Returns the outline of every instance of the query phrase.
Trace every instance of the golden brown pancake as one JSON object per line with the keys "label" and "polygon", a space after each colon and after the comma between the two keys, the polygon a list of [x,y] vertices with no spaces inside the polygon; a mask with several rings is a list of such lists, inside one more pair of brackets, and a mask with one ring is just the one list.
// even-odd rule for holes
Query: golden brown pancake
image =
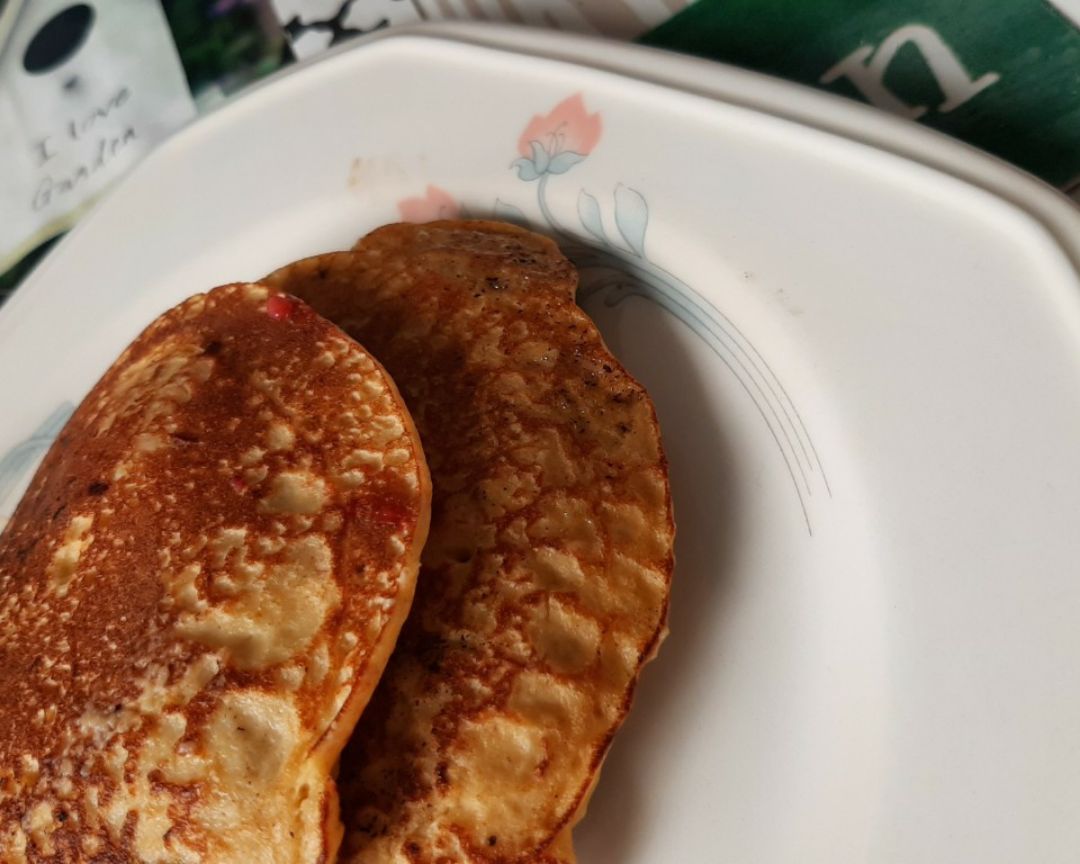
{"label": "golden brown pancake", "polygon": [[432,531],[423,555],[417,599],[387,671],[343,756],[340,774],[346,837],[341,860],[355,864],[570,861],[569,833],[613,735],[626,714],[641,667],[652,656],[664,631],[672,566],[673,527],[666,467],[654,409],[645,391],[609,353],[592,321],[575,305],[576,272],[551,241],[513,226],[476,220],[387,226],[365,237],[353,251],[309,258],[273,274],[266,283],[299,296],[370,348],[393,375],[417,423],[434,480]]}
{"label": "golden brown pancake", "polygon": [[331,769],[383,669],[410,604],[429,518],[430,484],[416,432],[392,381],[362,348],[300,302],[255,285],[233,285],[191,298],[158,319],[127,349],[88,395],[51,449],[0,541],[0,859],[6,862],[332,862],[341,836]]}

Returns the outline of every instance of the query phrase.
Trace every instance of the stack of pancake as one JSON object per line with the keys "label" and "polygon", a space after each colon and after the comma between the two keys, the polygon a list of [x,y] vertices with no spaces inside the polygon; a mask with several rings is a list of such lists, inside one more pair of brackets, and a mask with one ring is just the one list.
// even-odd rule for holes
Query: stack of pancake
{"label": "stack of pancake", "polygon": [[383,227],[352,249],[296,262],[256,284],[229,285],[191,298],[150,324],[94,387],[51,449],[0,542],[0,862],[350,862],[354,864],[571,861],[571,827],[581,818],[605,754],[628,709],[639,674],[663,638],[672,568],[673,525],[667,475],[654,409],[644,389],[620,366],[575,301],[576,272],[548,239],[500,222],[457,221]]}

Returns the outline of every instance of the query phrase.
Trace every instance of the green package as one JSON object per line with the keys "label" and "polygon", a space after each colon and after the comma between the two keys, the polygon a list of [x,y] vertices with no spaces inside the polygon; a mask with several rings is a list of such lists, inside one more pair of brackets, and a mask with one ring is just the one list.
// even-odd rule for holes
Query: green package
{"label": "green package", "polygon": [[701,0],[642,38],[644,43],[717,59],[865,101],[958,137],[1024,168],[1058,186],[1068,187],[1080,180],[1080,32],[1056,8],[1040,0],[894,0],[876,3],[854,0]]}

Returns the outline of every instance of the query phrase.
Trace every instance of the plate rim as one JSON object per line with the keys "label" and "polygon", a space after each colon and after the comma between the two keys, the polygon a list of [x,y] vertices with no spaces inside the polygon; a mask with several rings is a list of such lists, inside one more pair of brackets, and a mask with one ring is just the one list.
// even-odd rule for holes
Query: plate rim
{"label": "plate rim", "polygon": [[946,134],[845,97],[730,64],[654,47],[593,36],[512,24],[460,21],[411,23],[359,38],[277,71],[179,128],[90,205],[90,211],[42,257],[0,308],[0,323],[16,314],[60,250],[97,218],[103,203],[135,181],[146,166],[166,157],[214,122],[219,123],[249,99],[284,80],[304,75],[316,67],[380,44],[384,47],[428,41],[477,47],[610,73],[628,82],[651,85],[766,115],[851,141],[945,175],[987,193],[1032,219],[1066,258],[1075,276],[1080,280],[1080,209],[1061,191],[1022,168]]}

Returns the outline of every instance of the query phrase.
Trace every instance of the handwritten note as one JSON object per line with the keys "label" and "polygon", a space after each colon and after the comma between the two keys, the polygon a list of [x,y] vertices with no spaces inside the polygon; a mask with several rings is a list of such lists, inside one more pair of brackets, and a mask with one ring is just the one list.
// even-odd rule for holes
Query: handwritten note
{"label": "handwritten note", "polygon": [[43,69],[24,62],[27,47],[59,11],[54,0],[24,5],[0,59],[0,149],[6,156],[0,163],[0,272],[38,244],[69,227],[85,208],[160,141],[195,116],[195,107],[161,6],[136,0],[118,0],[97,6],[90,30],[74,52],[55,65]]}
{"label": "handwritten note", "polygon": [[[41,137],[33,145],[39,164],[45,172],[38,183],[31,202],[32,209],[37,212],[47,208],[60,198],[80,191],[91,178],[111,165],[128,150],[128,146],[138,138],[135,126],[122,120],[118,114],[131,95],[129,87],[123,86],[108,101],[80,119],[69,119],[60,133]],[[65,151],[69,151],[67,160],[60,158]],[[54,166],[61,166],[61,172],[56,174]]]}

